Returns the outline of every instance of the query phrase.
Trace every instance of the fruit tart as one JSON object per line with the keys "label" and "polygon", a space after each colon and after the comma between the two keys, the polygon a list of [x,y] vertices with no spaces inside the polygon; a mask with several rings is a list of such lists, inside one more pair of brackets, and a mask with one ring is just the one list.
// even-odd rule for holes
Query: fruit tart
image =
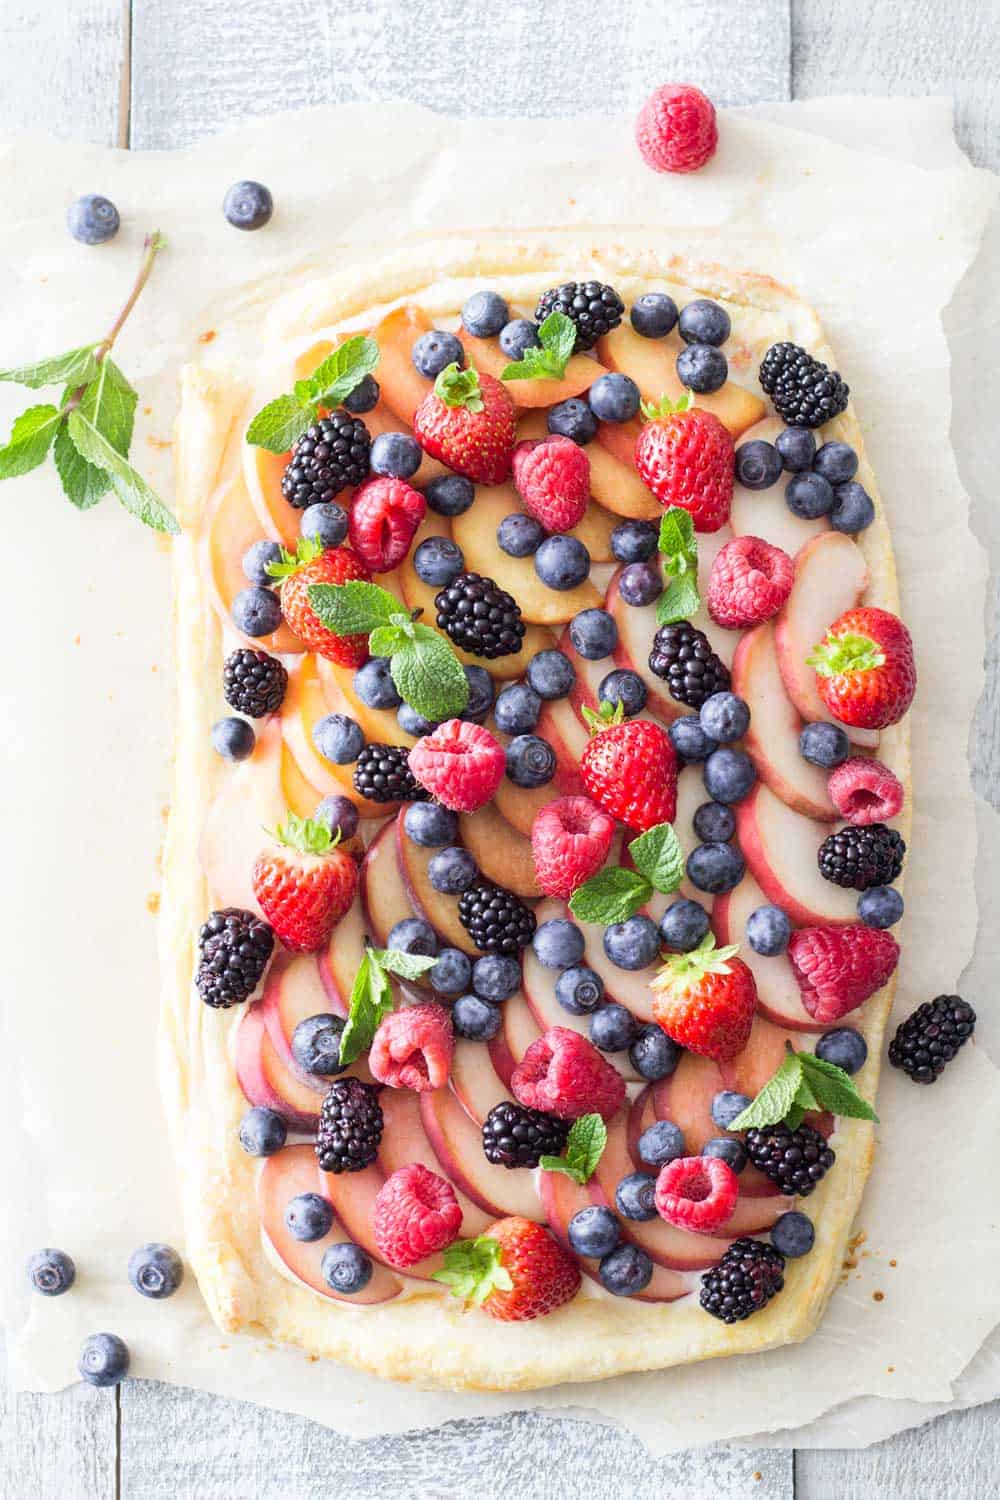
{"label": "fruit tart", "polygon": [[[615,243],[560,236],[432,242],[298,286],[270,307],[258,368],[187,367],[177,436],[179,537],[176,549],[178,735],[162,909],[162,1077],[194,1271],[218,1326],[275,1338],[391,1378],[456,1388],[525,1389],[770,1348],[808,1336],[834,1288],[872,1157],[878,1065],[896,968],[909,817],[907,718],[916,683],[912,644],[899,610],[890,534],[843,374],[810,307],[768,277],[682,261],[653,234]],[[947,1006],[899,1044],[915,1077],[932,1023],[957,1046],[967,1018]]]}

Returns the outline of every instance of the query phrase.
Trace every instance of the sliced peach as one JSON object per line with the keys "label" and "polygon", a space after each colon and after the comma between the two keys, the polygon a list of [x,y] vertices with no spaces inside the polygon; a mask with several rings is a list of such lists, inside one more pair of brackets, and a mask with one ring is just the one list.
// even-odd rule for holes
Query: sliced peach
{"label": "sliced peach", "polygon": [[199,842],[198,854],[214,907],[238,906],[250,910],[258,910],[252,886],[252,870],[266,838],[263,830],[276,827],[284,820],[286,806],[282,794],[280,775],[282,740],[279,720],[275,717],[261,725],[255,750],[251,758],[228,770],[211,802]]}
{"label": "sliced peach", "polygon": [[[549,1228],[564,1248],[573,1253],[568,1234],[569,1223],[576,1213],[589,1206],[596,1200],[588,1186],[582,1186],[563,1173],[544,1172],[540,1174],[539,1190]],[[646,1288],[631,1300],[647,1302],[669,1302],[684,1296],[690,1291],[685,1277],[677,1271],[654,1264],[652,1277]],[[579,1265],[581,1272],[600,1286],[599,1264],[596,1260],[580,1258]],[[626,1228],[622,1237],[627,1240],[632,1238]],[[603,1195],[598,1195],[597,1201],[603,1202]]]}
{"label": "sliced peach", "polygon": [[[394,709],[372,709],[358,697],[353,687],[354,669],[333,663],[324,658],[315,658],[315,668],[321,685],[326,706],[323,712],[343,712],[354,718],[361,728],[368,743],[384,744],[410,747],[417,742],[415,738],[400,728]],[[383,817],[387,810],[383,804]]]}
{"label": "sliced peach", "polygon": [[294,552],[299,534],[300,512],[287,503],[281,492],[281,481],[289,459],[289,453],[275,454],[264,448],[243,442],[243,473],[248,494],[258,522],[258,531],[280,542],[290,551]]}
{"label": "sliced peach", "polygon": [[509,1091],[512,1074],[530,1045],[539,1038],[542,1033],[523,994],[519,992],[511,996],[501,1007],[502,1021],[501,1029],[487,1045],[495,1072],[503,1085]]}
{"label": "sliced peach", "polygon": [[365,951],[365,930],[360,901],[356,901],[335,928],[327,948],[317,955],[320,976],[326,992],[331,1009],[345,1017],[348,1013],[350,993]]}
{"label": "sliced peach", "polygon": [[748,868],[769,901],[782,908],[794,924],[805,925],[847,925],[857,922],[856,893],[826,880],[818,869],[818,848],[830,831],[829,826],[796,813],[763,782],[758,780],[747,797],[736,808],[738,840]]}
{"label": "sliced peach", "polygon": [[458,1038],[455,1043],[450,1076],[451,1085],[469,1116],[480,1126],[493,1107],[510,1096],[498,1078],[488,1051],[481,1043]]}
{"label": "sliced peach", "polygon": [[[646,401],[658,401],[663,395],[677,401],[686,391],[676,372],[676,359],[683,346],[676,332],[664,339],[651,340],[643,338],[627,323],[622,323],[598,342],[597,348],[600,358],[610,368],[627,374],[635,381]],[[721,389],[711,394],[695,396],[695,405],[715,414],[736,439],[765,416],[766,406],[763,398],[728,380]]]}
{"label": "sliced peach", "polygon": [[289,1072],[278,1056],[267,1030],[260,1002],[255,1002],[246,1011],[237,1030],[235,1054],[235,1070],[241,1088],[250,1105],[272,1108],[282,1115],[293,1128],[305,1131],[315,1131],[318,1123],[319,1096]]}
{"label": "sliced peach", "polygon": [[[242,557],[252,544],[262,538],[261,523],[251,504],[242,475],[236,475],[219,493],[213,501],[199,546],[204,576],[209,586],[213,604],[224,623],[234,629],[231,610],[236,595],[250,586],[242,567]],[[300,652],[305,648],[284,622],[274,634],[258,638],[245,638],[248,645],[271,652],[288,653]],[[266,535],[273,540],[273,528],[268,528]]]}
{"label": "sliced peach", "polygon": [[319,791],[302,773],[286,743],[282,746],[281,765],[281,783],[284,799],[289,810],[301,818],[311,818],[322,795]]}
{"label": "sliced peach", "polygon": [[424,397],[433,388],[433,382],[419,373],[412,362],[412,348],[417,339],[434,326],[423,310],[415,306],[404,306],[388,314],[374,330],[374,337],[379,347],[380,354],[376,377],[379,382],[382,400],[394,414],[412,427],[415,411]]}
{"label": "sliced peach", "polygon": [[545,1216],[534,1187],[533,1174],[527,1170],[511,1170],[491,1164],[483,1153],[481,1128],[468,1114],[450,1086],[420,1094],[419,1104],[424,1129],[445,1175],[482,1210],[494,1216],[519,1215],[540,1222]]}
{"label": "sliced peach", "polygon": [[370,846],[363,862],[360,875],[360,891],[362,907],[367,924],[379,946],[387,946],[388,934],[397,922],[413,916],[414,912],[406,892],[396,856],[394,821],[383,826]]}
{"label": "sliced peach", "polygon": [[[378,1164],[388,1176],[406,1165],[419,1164],[440,1176],[440,1164],[428,1139],[422,1123],[418,1095],[409,1090],[384,1088],[380,1096],[385,1128],[379,1150]],[[457,1188],[456,1196],[464,1214],[458,1237],[465,1239],[480,1235],[489,1225],[492,1219]]]}
{"label": "sliced peach", "polygon": [[[522,408],[544,408],[583,394],[599,376],[608,372],[597,361],[583,354],[575,354],[570,357],[561,379],[537,379],[504,381],[504,385],[516,406]],[[477,369],[499,380],[511,361],[500,347],[498,339],[482,339],[471,336],[463,329],[460,335],[469,363]]]}
{"label": "sliced peach", "polygon": [[635,444],[641,429],[637,421],[622,424],[599,424],[596,440],[586,447],[590,463],[591,496],[604,508],[620,517],[657,521],[663,513],[663,506],[645,485],[636,471],[634,461]]}
{"label": "sliced peach", "polygon": [[458,898],[436,891],[430,880],[428,866],[436,851],[417,844],[406,835],[402,819],[396,819],[396,854],[403,885],[413,911],[433,927],[445,945],[457,948],[475,958],[482,956],[472,941],[458,917]]}
{"label": "sliced peach", "polygon": [[823,1030],[823,1026],[808,1013],[802,1003],[800,989],[787,955],[764,956],[756,953],[745,940],[746,922],[752,912],[768,901],[753,875],[748,872],[734,890],[717,897],[713,905],[712,923],[719,945],[739,944],[741,956],[753,973],[756,983],[759,1014],[787,1032]]}
{"label": "sliced peach", "polygon": [[490,802],[473,814],[460,816],[460,835],[463,844],[473,856],[482,874],[488,879],[507,888],[528,902],[540,898],[542,891],[537,881],[530,841],[507,823],[497,807]]}
{"label": "sliced peach", "polygon": [[[537,726],[537,733],[551,744],[556,756],[557,768],[553,780],[543,787],[531,789],[517,787],[505,777],[501,782],[494,797],[495,804],[507,823],[526,838],[530,838],[534,818],[538,811],[558,796],[583,795],[584,789],[579,770],[579,756],[587,737],[567,699],[543,704]],[[503,744],[509,743],[509,738],[499,733],[491,721],[491,730]]]}
{"label": "sliced peach", "polygon": [[317,670],[317,658],[307,653],[297,669],[291,672],[281,717],[281,726],[285,744],[293,759],[303,781],[315,789],[318,795],[313,802],[313,809],[320,798],[332,795],[345,795],[358,806],[359,815],[366,817],[383,817],[393,810],[392,806],[372,802],[357,793],[353,783],[353,766],[336,764],[321,756],[313,743],[312,730],[318,721],[332,711]]}

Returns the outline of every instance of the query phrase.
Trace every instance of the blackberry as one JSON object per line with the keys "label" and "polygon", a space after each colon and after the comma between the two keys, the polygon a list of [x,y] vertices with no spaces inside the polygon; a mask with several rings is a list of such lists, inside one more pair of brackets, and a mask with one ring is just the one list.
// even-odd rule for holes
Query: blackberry
{"label": "blackberry", "polygon": [[226,658],[223,668],[223,694],[228,704],[239,713],[251,718],[261,718],[280,709],[286,691],[288,679],[286,669],[280,661],[264,652],[252,649],[237,649]]}
{"label": "blackberry", "polygon": [[486,880],[479,880],[459,897],[458,916],[474,945],[483,952],[516,956],[531,940],[537,927],[534,913],[511,892]]}
{"label": "blackberry", "polygon": [[977,1020],[974,1008],[957,995],[941,995],[923,1004],[899,1025],[888,1050],[889,1063],[903,1070],[915,1083],[932,1084],[973,1032]]}
{"label": "blackberry", "polygon": [[759,376],[762,388],[770,396],[777,411],[788,426],[814,429],[833,419],[847,408],[849,388],[837,371],[833,371],[792,342],[779,342],[769,348],[760,365]]}
{"label": "blackberry", "polygon": [[730,674],[724,663],[713,651],[706,635],[686,621],[661,627],[656,632],[648,660],[650,671],[667,682],[670,693],[677,700],[697,710],[712,694],[730,689]]}
{"label": "blackberry", "polygon": [[624,312],[624,304],[615,290],[610,286],[593,280],[581,283],[569,282],[548,290],[539,299],[535,313],[536,322],[540,324],[554,311],[562,312],[574,322],[577,330],[575,348],[578,352],[592,349],[598,339],[619,325]]}
{"label": "blackberry", "polygon": [[274,935],[270,926],[252,912],[236,908],[227,908],[211,913],[199,932],[198,942],[200,957],[195,979],[197,989],[204,1002],[214,1008],[228,1008],[235,1003],[245,1001],[254,990],[264,971],[274,946]]}
{"label": "blackberry", "polygon": [[370,435],[363,421],[340,408],[311,426],[295,444],[281,482],[282,495],[294,508],[304,510],[313,504],[332,502],[346,487],[361,484],[369,473]]}
{"label": "blackberry", "polygon": [[520,651],[526,628],[516,601],[492,580],[471,572],[462,572],[454,581],[435,596],[436,622],[458,647],[472,654],[491,659]]}
{"label": "blackberry", "polygon": [[482,1126],[483,1150],[489,1162],[509,1169],[537,1166],[543,1155],[559,1156],[565,1147],[570,1123],[545,1112],[529,1108],[511,1100],[504,1100],[490,1110]]}
{"label": "blackberry", "polygon": [[374,802],[415,801],[427,801],[429,793],[416,781],[408,765],[408,751],[407,747],[374,743],[364,746],[355,763],[353,774],[353,785],[358,793]]}
{"label": "blackberry", "polygon": [[335,1173],[360,1171],[375,1162],[384,1127],[383,1115],[375,1087],[353,1076],[335,1080],[321,1104],[316,1145],[316,1151],[320,1167],[323,1171]]}
{"label": "blackberry", "polygon": [[781,1192],[789,1195],[808,1196],[835,1162],[835,1154],[818,1131],[804,1123],[793,1131],[783,1121],[760,1128],[752,1128],[745,1133],[744,1144],[751,1162],[779,1187]]}
{"label": "blackberry", "polygon": [[900,834],[883,823],[877,822],[863,827],[848,826],[829,835],[820,846],[818,853],[818,866],[824,878],[840,886],[863,892],[874,886],[891,885],[901,874],[906,845]]}
{"label": "blackberry", "polygon": [[733,1242],[715,1267],[703,1274],[699,1303],[708,1313],[728,1324],[744,1320],[765,1306],[784,1285],[785,1256],[772,1245],[743,1236]]}

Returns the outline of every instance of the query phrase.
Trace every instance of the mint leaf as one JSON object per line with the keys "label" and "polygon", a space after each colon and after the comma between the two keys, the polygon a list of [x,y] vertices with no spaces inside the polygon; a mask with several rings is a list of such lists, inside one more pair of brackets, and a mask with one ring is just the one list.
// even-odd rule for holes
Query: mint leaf
{"label": "mint leaf", "polygon": [[697,583],[694,577],[689,574],[679,578],[670,580],[657,600],[656,611],[656,621],[659,626],[673,624],[690,618],[700,609],[701,599]]}
{"label": "mint leaf", "polygon": [[502,1264],[500,1242],[488,1235],[483,1235],[474,1240],[454,1242],[443,1251],[444,1268],[433,1274],[433,1279],[450,1287],[453,1294],[480,1307],[493,1290],[511,1290],[513,1285],[510,1274]]}
{"label": "mint leaf", "polygon": [[740,1131],[776,1123],[785,1119],[795,1102],[802,1078],[800,1054],[789,1051],[777,1071],[757,1095],[753,1102],[730,1124],[729,1130]]}
{"label": "mint leaf", "polygon": [[581,1185],[585,1184],[594,1173],[607,1143],[607,1127],[601,1115],[596,1112],[579,1117],[572,1125],[568,1135],[565,1153],[562,1157],[542,1156],[538,1164],[545,1170],[563,1172]]}
{"label": "mint leaf", "polygon": [[56,434],[53,452],[54,461],[66,497],[80,510],[87,510],[97,504],[111,488],[111,482],[107,473],[90,463],[78,453],[69,435],[67,426],[62,424]]}
{"label": "mint leaf", "polygon": [[82,457],[108,474],[113,488],[123,506],[145,524],[155,530],[176,534],[180,529],[176,520],[143,479],[87,418],[80,409],[70,412],[68,419],[69,436]]}
{"label": "mint leaf", "polygon": [[414,625],[414,638],[406,641],[391,657],[390,672],[397,690],[408,705],[429,720],[438,721],[456,717],[465,709],[469,698],[469,685],[462,666],[449,643],[430,626]]}
{"label": "mint leaf", "polygon": [[368,633],[379,626],[388,624],[400,608],[399,601],[386,590],[375,584],[359,580],[340,584],[316,584],[309,588],[309,601],[321,623],[337,635]]}
{"label": "mint leaf", "polygon": [[575,891],[569,902],[570,910],[582,921],[608,925],[626,920],[637,912],[653,893],[650,882],[642,875],[634,871],[612,866],[602,870]]}
{"label": "mint leaf", "polygon": [[562,379],[568,362],[574,351],[576,340],[576,325],[567,315],[559,311],[553,311],[538,328],[540,346],[526,349],[520,360],[505,367],[501,375],[503,381],[527,379]]}
{"label": "mint leaf", "polygon": [[318,414],[315,404],[303,404],[292,394],[280,396],[268,404],[253,418],[246,432],[246,441],[252,445],[261,446],[269,451],[280,454],[288,451],[316,419]]}
{"label": "mint leaf", "polygon": [[353,1062],[369,1048],[379,1023],[393,1009],[393,995],[388,977],[372,950],[366,950],[356,975],[349,1000],[348,1018],[340,1039],[339,1060],[345,1066]]}
{"label": "mint leaf", "polygon": [[406,645],[410,638],[404,630],[395,624],[378,626],[369,633],[369,650],[372,656],[389,657]]}
{"label": "mint leaf", "polygon": [[694,524],[692,515],[681,506],[673,506],[668,508],[661,519],[658,545],[659,551],[669,558],[679,555],[688,555],[694,550],[696,559],[696,545]]}
{"label": "mint leaf", "polygon": [[374,371],[379,361],[379,350],[376,341],[368,335],[358,335],[349,339],[326,358],[306,381],[296,383],[296,396],[302,387],[308,392],[306,397],[329,409],[340,405],[356,388],[366,376]]}
{"label": "mint leaf", "polygon": [[816,1101],[814,1107],[824,1109],[840,1116],[878,1121],[878,1116],[872,1107],[858,1092],[850,1076],[842,1069],[810,1053],[799,1053],[803,1076]]}
{"label": "mint leaf", "polygon": [[101,362],[95,378],[88,384],[80,403],[79,410],[123,457],[127,457],[132,440],[135,411],[138,395],[118,366],[107,355]]}
{"label": "mint leaf", "polygon": [[698,553],[693,518],[686,510],[678,506],[671,506],[661,519],[658,545],[662,558],[665,587],[657,602],[656,616],[658,625],[672,624],[691,617],[698,609],[701,603],[698,585]]}
{"label": "mint leaf", "polygon": [[436,964],[436,959],[425,955],[411,954],[395,949],[382,950],[378,949],[369,949],[369,956],[385,970],[394,974],[403,979],[418,980]]}
{"label": "mint leaf", "polygon": [[55,438],[61,419],[58,409],[49,403],[29,408],[15,419],[7,444],[0,448],[0,480],[18,477],[29,472],[43,463]]}
{"label": "mint leaf", "polygon": [[667,895],[677,889],[683,877],[685,866],[685,859],[683,851],[671,824],[664,822],[649,829],[628,844],[628,850],[637,869],[655,889]]}
{"label": "mint leaf", "polygon": [[100,345],[94,344],[76,348],[58,356],[47,358],[0,372],[0,380],[21,384],[35,389],[54,384],[69,384],[76,387],[92,379],[99,369],[95,351]]}

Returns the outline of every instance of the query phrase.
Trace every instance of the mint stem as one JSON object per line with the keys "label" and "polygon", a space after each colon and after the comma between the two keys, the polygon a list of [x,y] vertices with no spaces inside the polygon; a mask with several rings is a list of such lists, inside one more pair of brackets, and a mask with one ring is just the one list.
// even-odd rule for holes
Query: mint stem
{"label": "mint stem", "polygon": [[[149,278],[157,255],[166,245],[166,240],[158,230],[144,236],[143,257],[135,280],[129,295],[108,331],[95,349],[95,359],[99,365],[112,349],[124,325],[134,308]],[[86,382],[75,389],[61,409],[60,416],[64,416],[80,405],[87,387]]]}

